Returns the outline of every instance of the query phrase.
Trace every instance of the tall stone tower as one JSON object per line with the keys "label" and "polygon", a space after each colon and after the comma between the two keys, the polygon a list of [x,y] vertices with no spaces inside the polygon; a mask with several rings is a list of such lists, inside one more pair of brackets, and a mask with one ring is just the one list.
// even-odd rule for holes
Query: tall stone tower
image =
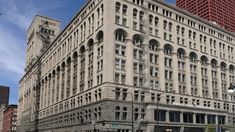
{"label": "tall stone tower", "polygon": [[56,20],[46,17],[37,15],[32,22],[27,32],[27,43],[26,62],[26,72],[31,66],[31,65],[35,63],[37,59],[47,48],[50,44],[60,32],[60,21]]}
{"label": "tall stone tower", "polygon": [[[22,78],[20,82],[23,84],[19,87],[21,87],[19,91],[21,95],[21,98],[19,104],[24,104],[23,107],[19,107],[19,112],[20,110],[23,114],[18,118],[21,119],[19,118],[23,119],[20,121],[23,125],[19,129],[23,131],[32,131],[36,132],[37,130],[39,101],[40,99],[40,83],[41,69],[41,65],[40,58],[50,45],[53,42],[60,32],[60,21],[56,20],[43,16],[36,15],[27,31],[27,44],[26,59],[26,63],[25,74],[31,75],[32,74],[36,76],[36,78],[31,79],[33,78],[28,78],[26,77]],[[23,102],[23,96],[26,100],[30,100],[30,105],[26,106],[26,104],[24,100]],[[31,82],[32,80],[36,81],[35,80],[37,81],[33,84],[24,85],[28,82]],[[34,70],[33,67],[35,64],[38,70]]]}

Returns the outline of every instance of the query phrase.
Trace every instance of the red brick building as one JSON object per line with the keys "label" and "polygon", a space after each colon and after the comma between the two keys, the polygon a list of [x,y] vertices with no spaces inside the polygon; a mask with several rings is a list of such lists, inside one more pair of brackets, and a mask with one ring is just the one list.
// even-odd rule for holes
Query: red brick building
{"label": "red brick building", "polygon": [[181,8],[199,16],[210,21],[215,22],[222,27],[230,31],[235,32],[235,0],[176,0],[176,5]]}
{"label": "red brick building", "polygon": [[9,105],[6,109],[3,114],[3,127],[2,132],[16,132],[16,126],[17,110],[17,105]]}

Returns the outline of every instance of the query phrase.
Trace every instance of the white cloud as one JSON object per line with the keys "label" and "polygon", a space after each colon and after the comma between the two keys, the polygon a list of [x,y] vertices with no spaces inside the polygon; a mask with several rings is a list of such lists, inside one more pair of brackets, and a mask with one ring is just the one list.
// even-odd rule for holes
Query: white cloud
{"label": "white cloud", "polygon": [[[22,38],[24,31],[25,33],[27,29],[33,18],[37,13],[51,10],[65,6],[59,2],[51,4],[53,3],[44,2],[40,1],[37,3],[30,0],[1,0],[0,5],[3,5],[0,10],[4,13],[3,14],[0,18],[0,70],[5,70],[21,75],[23,74],[25,61],[24,56],[26,49],[25,50],[26,44],[26,36]],[[10,25],[14,26],[12,27],[8,26]]]}
{"label": "white cloud", "polygon": [[12,33],[8,32],[11,30],[7,30],[4,26],[0,24],[0,31],[1,29],[0,36],[0,66],[1,70],[6,70],[13,73],[22,75],[24,67],[24,42],[18,39],[16,35],[15,37]]}
{"label": "white cloud", "polygon": [[10,22],[15,25],[24,30],[27,29],[28,26],[31,21],[32,17],[37,10],[37,8],[33,8],[35,7],[29,1],[26,3],[24,3],[24,6],[15,5],[17,4],[17,1],[10,0],[3,0],[2,3],[5,6],[2,6],[2,9],[1,9],[3,13],[3,17],[4,21],[9,22]]}

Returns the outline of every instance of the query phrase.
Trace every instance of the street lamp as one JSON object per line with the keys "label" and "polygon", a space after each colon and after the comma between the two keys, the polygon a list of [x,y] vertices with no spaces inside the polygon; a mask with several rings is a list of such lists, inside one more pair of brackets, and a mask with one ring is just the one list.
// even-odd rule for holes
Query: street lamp
{"label": "street lamp", "polygon": [[[131,96],[131,111],[132,119],[131,124],[132,128],[132,132],[134,132],[134,100],[133,96],[134,98],[133,93],[127,92],[124,93],[132,95]],[[121,91],[115,90],[111,90],[114,92],[119,92]]]}

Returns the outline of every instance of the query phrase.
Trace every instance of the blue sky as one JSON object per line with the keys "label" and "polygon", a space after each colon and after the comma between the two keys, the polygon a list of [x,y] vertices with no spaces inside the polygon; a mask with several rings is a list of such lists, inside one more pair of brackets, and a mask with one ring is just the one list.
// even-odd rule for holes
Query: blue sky
{"label": "blue sky", "polygon": [[[62,21],[62,30],[85,2],[87,0],[0,0],[0,11],[2,14],[0,17],[0,85],[10,86],[10,104],[17,104],[18,97],[18,93],[19,81],[24,73],[25,62],[26,40],[26,31],[34,16],[38,14],[43,15],[57,19]],[[168,2],[174,4],[176,0],[165,0]]]}

